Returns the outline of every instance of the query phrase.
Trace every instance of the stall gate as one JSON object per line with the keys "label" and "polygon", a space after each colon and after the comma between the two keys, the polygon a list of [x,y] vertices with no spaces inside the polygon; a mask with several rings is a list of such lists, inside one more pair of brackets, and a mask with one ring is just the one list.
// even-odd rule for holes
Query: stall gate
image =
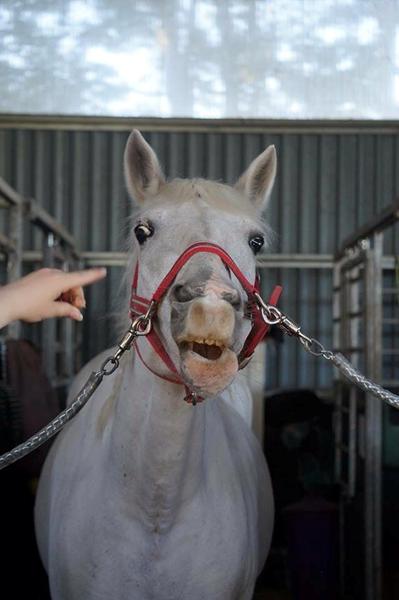
{"label": "stall gate", "polygon": [[[383,419],[385,408],[380,400],[360,390],[339,377],[336,381],[335,400],[335,475],[340,487],[340,578],[342,598],[377,600],[383,599],[383,534],[382,529]],[[399,387],[399,375],[396,361],[399,351],[392,334],[392,327],[399,323],[399,315],[395,315],[395,303],[398,290],[394,282],[394,258],[384,256],[384,236],[399,217],[399,203],[397,203],[349,238],[336,257],[334,267],[334,348],[343,353],[368,377],[391,389]]]}
{"label": "stall gate", "polygon": [[[43,267],[57,268],[68,270],[81,268],[82,260],[76,249],[76,244],[72,236],[44,210],[40,206],[35,200],[24,198],[20,195],[0,177],[0,208],[2,232],[0,230],[0,253],[5,259],[3,263],[2,283],[8,283],[24,275],[24,264],[28,259],[36,268]],[[43,354],[43,366],[53,387],[58,388],[67,386],[81,364],[80,355],[81,343],[80,334],[81,328],[76,328],[75,323],[68,319],[56,320],[52,319],[39,324],[37,338]],[[30,252],[24,245],[24,227],[30,223],[42,233],[42,252]],[[20,338],[23,332],[22,323],[14,322],[7,327],[7,337]]]}

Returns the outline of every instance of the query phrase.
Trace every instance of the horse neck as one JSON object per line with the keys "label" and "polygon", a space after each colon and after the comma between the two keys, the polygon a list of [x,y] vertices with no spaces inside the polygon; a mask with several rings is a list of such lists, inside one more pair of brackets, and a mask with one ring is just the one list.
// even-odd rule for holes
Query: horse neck
{"label": "horse neck", "polygon": [[120,479],[127,495],[147,513],[161,509],[165,511],[172,511],[183,502],[194,495],[201,481],[202,464],[205,442],[205,404],[194,408],[184,402],[184,386],[167,382],[148,371],[136,357],[130,355],[125,363],[119,394],[115,408],[110,441],[111,470]]}

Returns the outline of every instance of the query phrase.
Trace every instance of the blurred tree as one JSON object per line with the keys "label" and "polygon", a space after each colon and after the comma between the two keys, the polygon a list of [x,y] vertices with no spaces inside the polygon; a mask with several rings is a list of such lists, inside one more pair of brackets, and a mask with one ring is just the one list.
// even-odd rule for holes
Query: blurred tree
{"label": "blurred tree", "polygon": [[120,0],[2,0],[0,7],[0,110],[6,112],[225,117],[324,118],[351,117],[392,118],[397,115],[399,100],[399,57],[394,43],[399,36],[399,3],[395,0],[267,0],[139,0],[132,2]]}

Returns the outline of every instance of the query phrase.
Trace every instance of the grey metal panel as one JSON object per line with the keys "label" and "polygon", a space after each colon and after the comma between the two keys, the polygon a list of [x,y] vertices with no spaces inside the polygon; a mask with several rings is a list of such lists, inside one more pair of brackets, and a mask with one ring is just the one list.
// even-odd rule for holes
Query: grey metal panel
{"label": "grey metal panel", "polygon": [[[394,197],[395,185],[394,177],[395,153],[395,136],[386,136],[379,141],[379,147],[378,154],[379,164],[377,165],[379,176],[377,199],[381,201],[378,207],[378,212],[386,205],[382,203],[386,197]],[[391,227],[384,236],[384,246],[387,252],[395,253],[393,248],[395,237],[395,230]]]}
{"label": "grey metal panel", "polygon": [[351,135],[344,138],[340,138],[339,143],[338,185],[338,201],[336,206],[337,214],[337,234],[336,238],[339,244],[352,232],[356,229],[356,203],[357,199],[356,192],[356,162],[357,156],[356,137]]}
{"label": "grey metal panel", "polygon": [[[250,162],[269,144],[275,144],[279,163],[277,179],[266,216],[276,233],[272,242],[271,252],[333,254],[341,240],[399,195],[399,138],[393,126],[386,128],[351,126],[308,125],[266,124],[257,128],[244,123],[208,124],[198,127],[173,124],[145,121],[145,136],[157,152],[167,177],[203,176],[234,183]],[[111,120],[90,129],[90,122],[56,128],[54,118],[50,128],[27,123],[18,128],[0,127],[0,174],[22,194],[32,196],[73,234],[82,250],[125,250],[126,220],[131,208],[123,178],[123,153],[128,134],[129,120],[113,129]],[[331,273],[307,269],[300,273],[293,270],[268,269],[263,271],[265,293],[276,281],[284,285],[282,306],[291,315],[302,322],[305,331],[318,336],[329,345],[331,341]],[[287,338],[278,352],[269,349],[269,386],[294,385],[327,386],[330,382],[331,374],[329,365],[308,357],[293,340]],[[88,310],[84,320],[85,336],[84,359],[88,358],[114,340],[116,335],[110,314],[115,309],[112,304],[122,273],[120,268],[112,267],[106,281],[89,290]],[[25,232],[27,247],[38,250],[41,238],[27,227]],[[393,254],[399,251],[398,227],[388,239],[386,249]]]}
{"label": "grey metal panel", "polygon": [[[272,227],[274,220],[276,230],[279,236],[279,249],[285,253],[289,253],[292,247],[298,247],[299,236],[298,221],[297,216],[299,212],[299,192],[298,188],[299,174],[299,166],[297,158],[299,154],[299,136],[293,135],[284,135],[282,139],[280,154],[278,157],[279,165],[277,174],[278,188],[274,190],[269,204],[271,214],[275,211],[279,215],[279,219],[272,219]],[[284,156],[284,161],[279,158]]]}
{"label": "grey metal panel", "polygon": [[337,177],[338,155],[338,137],[335,135],[321,135],[319,148],[320,158],[318,173],[319,210],[316,216],[317,220],[317,226],[319,230],[319,239],[318,252],[325,253],[327,248],[335,247],[335,236],[334,218],[336,210],[338,178]]}
{"label": "grey metal panel", "polygon": [[374,156],[375,136],[369,135],[364,135],[359,138],[358,143],[358,169],[357,167],[358,192],[357,215],[358,225],[369,221],[375,211],[374,202],[376,191],[375,160]]}

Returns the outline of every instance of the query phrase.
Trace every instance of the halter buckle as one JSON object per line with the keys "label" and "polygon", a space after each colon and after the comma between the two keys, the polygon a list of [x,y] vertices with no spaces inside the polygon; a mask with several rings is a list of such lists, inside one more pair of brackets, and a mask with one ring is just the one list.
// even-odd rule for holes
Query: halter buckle
{"label": "halter buckle", "polygon": [[199,396],[196,392],[192,391],[188,391],[188,392],[184,398],[185,402],[194,406],[203,401],[203,398]]}

